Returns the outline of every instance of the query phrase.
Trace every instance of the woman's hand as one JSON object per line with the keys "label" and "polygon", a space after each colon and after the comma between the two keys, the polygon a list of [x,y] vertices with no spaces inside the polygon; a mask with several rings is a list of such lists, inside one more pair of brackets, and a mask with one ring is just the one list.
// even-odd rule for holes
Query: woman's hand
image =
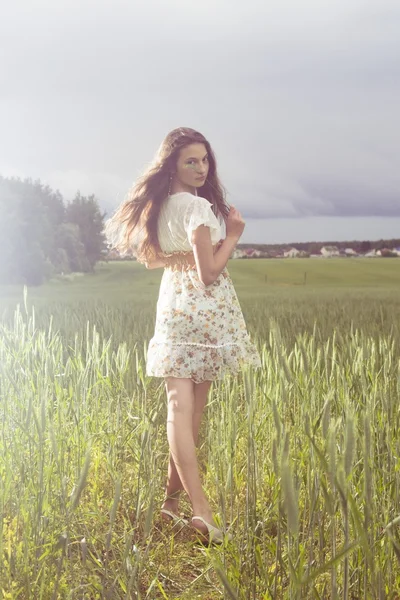
{"label": "woman's hand", "polygon": [[230,207],[230,211],[227,218],[226,225],[226,237],[234,238],[234,239],[238,240],[241,236],[243,232],[245,227],[245,223],[242,217],[240,212],[232,205]]}

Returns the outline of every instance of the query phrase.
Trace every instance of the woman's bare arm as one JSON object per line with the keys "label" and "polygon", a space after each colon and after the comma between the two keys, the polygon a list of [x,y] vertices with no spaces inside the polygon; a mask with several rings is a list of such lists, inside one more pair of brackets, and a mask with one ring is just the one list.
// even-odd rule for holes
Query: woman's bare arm
{"label": "woman's bare arm", "polygon": [[191,240],[197,269],[200,280],[207,286],[212,284],[218,277],[226,265],[244,229],[245,225],[240,213],[232,204],[226,222],[226,238],[214,255],[211,239],[210,228],[202,224],[193,231]]}
{"label": "woman's bare arm", "polygon": [[193,232],[192,241],[194,255],[199,278],[206,286],[210,285],[215,281],[226,265],[237,243],[238,239],[232,236],[227,236],[223,241],[220,247],[214,254],[211,240],[210,229],[206,225],[201,225]]}

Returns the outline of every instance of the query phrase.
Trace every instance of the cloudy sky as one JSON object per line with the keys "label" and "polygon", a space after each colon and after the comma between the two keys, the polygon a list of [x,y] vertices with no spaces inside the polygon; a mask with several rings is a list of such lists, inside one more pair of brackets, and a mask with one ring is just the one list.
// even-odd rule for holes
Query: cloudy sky
{"label": "cloudy sky", "polygon": [[189,126],[199,130],[209,139],[216,153],[220,177],[228,191],[228,201],[240,210],[247,223],[241,242],[262,243],[374,239],[400,237],[400,2],[396,0],[232,0],[109,0],[104,2],[83,0],[14,0],[2,6],[0,28],[0,173],[43,180],[70,200],[78,189],[84,194],[94,193],[111,215],[143,168],[151,162],[165,134],[174,127]]}

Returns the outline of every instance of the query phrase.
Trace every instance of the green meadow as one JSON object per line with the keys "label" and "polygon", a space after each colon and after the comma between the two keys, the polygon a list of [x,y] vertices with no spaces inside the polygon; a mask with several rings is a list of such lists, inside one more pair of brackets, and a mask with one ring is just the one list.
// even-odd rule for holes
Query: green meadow
{"label": "green meadow", "polygon": [[[99,263],[94,274],[55,279],[42,287],[0,286],[0,513],[0,599],[238,599],[400,599],[400,259],[261,259],[229,261],[228,265],[251,336],[260,350],[262,370],[245,369],[237,376],[213,383],[201,432],[198,452],[205,486],[218,521],[230,525],[233,540],[218,548],[199,545],[189,528],[162,524],[159,513],[167,470],[166,399],[163,380],[145,376],[146,345],[153,333],[157,298],[162,269],[148,270],[136,262]],[[183,493],[181,511],[190,516],[190,505]]]}

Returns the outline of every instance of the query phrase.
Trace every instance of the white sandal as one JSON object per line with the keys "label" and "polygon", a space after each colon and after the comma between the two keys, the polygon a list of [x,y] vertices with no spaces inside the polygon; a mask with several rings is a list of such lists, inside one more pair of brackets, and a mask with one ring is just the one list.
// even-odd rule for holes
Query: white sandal
{"label": "white sandal", "polygon": [[189,524],[188,523],[188,520],[181,517],[172,512],[167,509],[161,509],[161,511],[160,512],[170,517],[174,523],[181,523],[185,525]]}
{"label": "white sandal", "polygon": [[[225,532],[211,524],[208,523],[203,517],[199,516],[192,516],[192,522],[196,519],[200,520],[206,525],[208,532],[208,541],[211,543],[223,543],[225,536],[228,540],[232,540],[232,536],[229,532]],[[192,525],[201,536],[206,537],[201,531],[197,529]]]}

